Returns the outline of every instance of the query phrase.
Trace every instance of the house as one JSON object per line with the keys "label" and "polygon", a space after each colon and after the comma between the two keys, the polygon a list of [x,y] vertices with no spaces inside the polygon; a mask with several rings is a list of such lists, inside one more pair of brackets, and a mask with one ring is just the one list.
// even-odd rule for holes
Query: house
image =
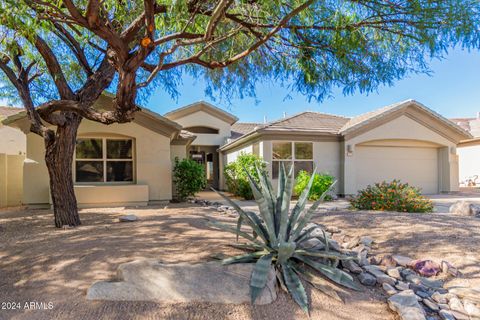
{"label": "house", "polygon": [[19,113],[23,111],[23,108],[6,107],[0,106],[0,136],[1,140],[0,145],[0,154],[17,155],[21,154],[25,154],[26,150],[26,137],[24,133],[17,129],[7,126],[2,125],[1,120],[2,120]]}
{"label": "house", "polygon": [[[243,152],[258,154],[267,162],[267,168],[273,179],[277,178],[279,165],[294,166],[294,171],[307,170],[317,167],[318,171],[331,173],[339,180],[337,193],[342,195],[355,194],[357,190],[375,182],[397,178],[423,189],[423,193],[453,192],[458,190],[458,159],[456,151],[459,142],[471,138],[471,135],[454,123],[415,101],[409,100],[352,118],[308,111],[265,124],[239,122],[237,117],[206,102],[198,102],[172,111],[162,116],[143,108],[137,113],[134,121],[126,124],[115,124],[107,126],[86,120],[80,125],[74,162],[75,191],[80,206],[127,205],[141,205],[172,199],[172,165],[174,159],[188,157],[204,165],[209,186],[224,189],[223,167],[234,160]],[[44,161],[43,143],[40,137],[28,132],[29,124],[25,114],[21,113],[8,118],[4,123],[20,129],[27,134],[27,159],[24,168],[25,177],[24,202],[31,206],[43,206],[50,203],[47,170]],[[97,108],[108,109],[112,97],[102,96],[97,103]]]}
{"label": "house", "polygon": [[24,133],[17,129],[7,126],[2,125],[1,120],[7,118],[23,111],[21,108],[6,107],[0,106],[0,207],[17,206],[22,203],[23,185],[23,166],[26,149],[26,137]]}
{"label": "house", "polygon": [[473,138],[462,141],[458,144],[459,166],[459,173],[460,185],[466,187],[473,186],[478,187],[480,183],[480,112],[478,112],[476,117],[468,118],[455,118],[450,120],[458,125],[471,134]]}

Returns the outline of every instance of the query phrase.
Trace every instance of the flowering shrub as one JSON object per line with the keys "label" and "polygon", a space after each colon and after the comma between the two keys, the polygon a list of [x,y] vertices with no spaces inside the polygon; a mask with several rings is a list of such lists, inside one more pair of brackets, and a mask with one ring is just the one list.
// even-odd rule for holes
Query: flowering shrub
{"label": "flowering shrub", "polygon": [[408,183],[402,183],[398,180],[394,180],[391,182],[387,182],[377,183],[373,186],[369,185],[364,189],[359,191],[358,195],[350,201],[352,206],[357,209],[364,210],[397,211],[400,212],[433,212],[433,202],[420,194],[420,189],[408,185]]}

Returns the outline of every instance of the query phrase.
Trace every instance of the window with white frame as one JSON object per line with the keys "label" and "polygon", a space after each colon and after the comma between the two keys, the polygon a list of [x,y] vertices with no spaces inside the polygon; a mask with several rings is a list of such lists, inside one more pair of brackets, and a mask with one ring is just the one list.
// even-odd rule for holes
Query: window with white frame
{"label": "window with white frame", "polygon": [[288,173],[292,165],[294,166],[294,175],[296,176],[299,172],[303,170],[311,173],[313,170],[313,142],[272,142],[272,178],[277,179],[278,177],[279,169],[282,163],[283,163]]}
{"label": "window with white frame", "polygon": [[118,138],[78,138],[76,142],[75,162],[75,182],[80,183],[103,183],[134,182],[134,164],[133,149],[134,145],[132,139]]}

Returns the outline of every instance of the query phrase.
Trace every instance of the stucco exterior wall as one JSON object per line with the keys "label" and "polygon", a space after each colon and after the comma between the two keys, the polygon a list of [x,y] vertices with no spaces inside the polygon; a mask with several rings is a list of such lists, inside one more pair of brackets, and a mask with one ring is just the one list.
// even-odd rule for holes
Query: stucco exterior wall
{"label": "stucco exterior wall", "polygon": [[[134,123],[106,125],[84,120],[80,126],[77,136],[100,137],[114,137],[123,136],[133,138],[135,146],[134,166],[136,183],[123,185],[118,189],[127,190],[130,195],[125,204],[145,201],[145,188],[139,188],[138,185],[148,188],[148,201],[155,201],[170,200],[172,196],[172,181],[171,177],[172,165],[170,150],[170,139]],[[25,164],[24,191],[24,203],[31,205],[38,205],[50,203],[48,174],[44,159],[44,147],[42,139],[30,132],[27,136],[27,160]],[[107,203],[114,185],[109,188],[85,188],[76,190],[80,206],[95,203]]]}
{"label": "stucco exterior wall", "polygon": [[[457,148],[457,152],[459,159],[459,181],[462,182],[466,181],[468,179],[472,178],[476,175],[480,178],[480,145],[476,145],[472,146],[461,147]],[[480,179],[476,181],[480,183]]]}
{"label": "stucco exterior wall", "polygon": [[198,146],[202,145],[207,146],[220,146],[225,144],[226,139],[231,136],[231,126],[227,123],[212,115],[203,111],[198,111],[174,120],[185,128],[196,126],[204,126],[220,130],[218,134],[208,134],[194,133],[196,137],[192,144]]}
{"label": "stucco exterior wall", "polygon": [[0,154],[0,208],[3,207],[17,206],[22,204],[23,182],[23,165],[25,157],[22,155],[14,155]]}
{"label": "stucco exterior wall", "polygon": [[4,154],[15,155],[25,155],[26,151],[26,137],[24,133],[18,129],[6,126],[0,125],[0,153]]}
{"label": "stucco exterior wall", "polygon": [[[362,134],[349,138],[347,137],[343,144],[342,158],[343,158],[342,168],[343,183],[341,193],[346,194],[354,194],[358,191],[359,184],[357,180],[357,170],[364,170],[363,175],[370,175],[375,176],[375,166],[365,167],[359,167],[355,148],[359,145],[374,145],[376,140],[378,145],[397,147],[436,148],[438,153],[438,192],[443,192],[458,191],[458,182],[453,180],[454,176],[458,175],[458,163],[455,151],[456,144],[443,136],[424,125],[407,116],[403,115],[399,117],[376,127]],[[395,148],[383,148],[386,153],[392,152],[391,156],[394,157]],[[447,152],[440,152],[440,148],[446,148]],[[406,168],[401,168],[400,172]]]}

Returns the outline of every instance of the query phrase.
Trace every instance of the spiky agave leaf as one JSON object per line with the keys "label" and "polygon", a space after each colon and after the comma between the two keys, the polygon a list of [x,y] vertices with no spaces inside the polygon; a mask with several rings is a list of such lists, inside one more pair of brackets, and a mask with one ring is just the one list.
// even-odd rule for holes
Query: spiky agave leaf
{"label": "spiky agave leaf", "polygon": [[289,235],[296,224],[298,218],[303,211],[307,202],[311,187],[312,187],[314,179],[316,172],[316,168],[314,168],[314,169],[307,186],[303,191],[300,196],[290,215],[289,220],[289,222],[287,228],[287,232]]}
{"label": "spiky agave leaf", "polygon": [[276,238],[273,214],[273,208],[271,208],[271,201],[267,200],[269,193],[265,190],[261,190],[253,178],[247,170],[246,172],[250,186],[261,215],[265,223],[265,225],[269,238],[269,243],[276,243]]}
{"label": "spiky agave leaf", "polygon": [[259,258],[256,263],[253,270],[251,277],[250,284],[251,300],[252,304],[253,304],[264,289],[266,285],[272,263],[273,254],[271,253]]}
{"label": "spiky agave leaf", "polygon": [[293,175],[293,167],[292,165],[288,174],[286,174],[285,169],[282,162],[282,168],[281,173],[283,176],[282,181],[284,183],[279,184],[278,194],[277,201],[277,211],[279,210],[280,213],[278,239],[279,242],[283,241],[287,241],[287,234],[289,214],[290,207],[290,203],[292,195],[294,182]]}
{"label": "spiky agave leaf", "polygon": [[359,291],[360,287],[355,283],[351,275],[341,270],[324,264],[313,260],[303,255],[299,255],[295,254],[294,257],[308,265],[322,274],[334,282],[343,286]]}
{"label": "spiky agave leaf", "polygon": [[226,265],[238,263],[251,262],[263,256],[269,252],[267,251],[259,251],[251,253],[236,256],[225,259],[222,260],[222,264]]}
{"label": "spiky agave leaf", "polygon": [[295,252],[296,246],[297,245],[293,242],[280,242],[278,248],[277,253],[278,251],[278,262],[279,264],[283,264],[287,262],[287,260],[291,258]]}
{"label": "spiky agave leaf", "polygon": [[339,301],[344,302],[338,294],[336,290],[333,289],[328,281],[316,275],[309,271],[305,268],[298,264],[292,262],[292,266],[300,277],[325,294]]}
{"label": "spiky agave leaf", "polygon": [[292,229],[293,233],[293,239],[294,239],[298,238],[302,230],[310,220],[311,220],[312,216],[318,207],[324,200],[327,195],[330,191],[335,186],[336,182],[335,180],[323,194],[322,192],[322,194],[318,200],[314,202],[304,215],[299,217],[296,227],[293,226],[291,227],[296,229]]}
{"label": "spiky agave leaf", "polygon": [[308,312],[308,300],[307,295],[305,289],[298,276],[292,268],[289,263],[286,263],[281,266],[283,275],[285,282],[286,287],[294,300],[307,314]]}
{"label": "spiky agave leaf", "polygon": [[210,225],[228,232],[236,234],[262,247],[267,250],[270,249],[267,245],[256,239],[245,232],[236,229],[224,224],[217,221],[212,221],[208,224]]}

